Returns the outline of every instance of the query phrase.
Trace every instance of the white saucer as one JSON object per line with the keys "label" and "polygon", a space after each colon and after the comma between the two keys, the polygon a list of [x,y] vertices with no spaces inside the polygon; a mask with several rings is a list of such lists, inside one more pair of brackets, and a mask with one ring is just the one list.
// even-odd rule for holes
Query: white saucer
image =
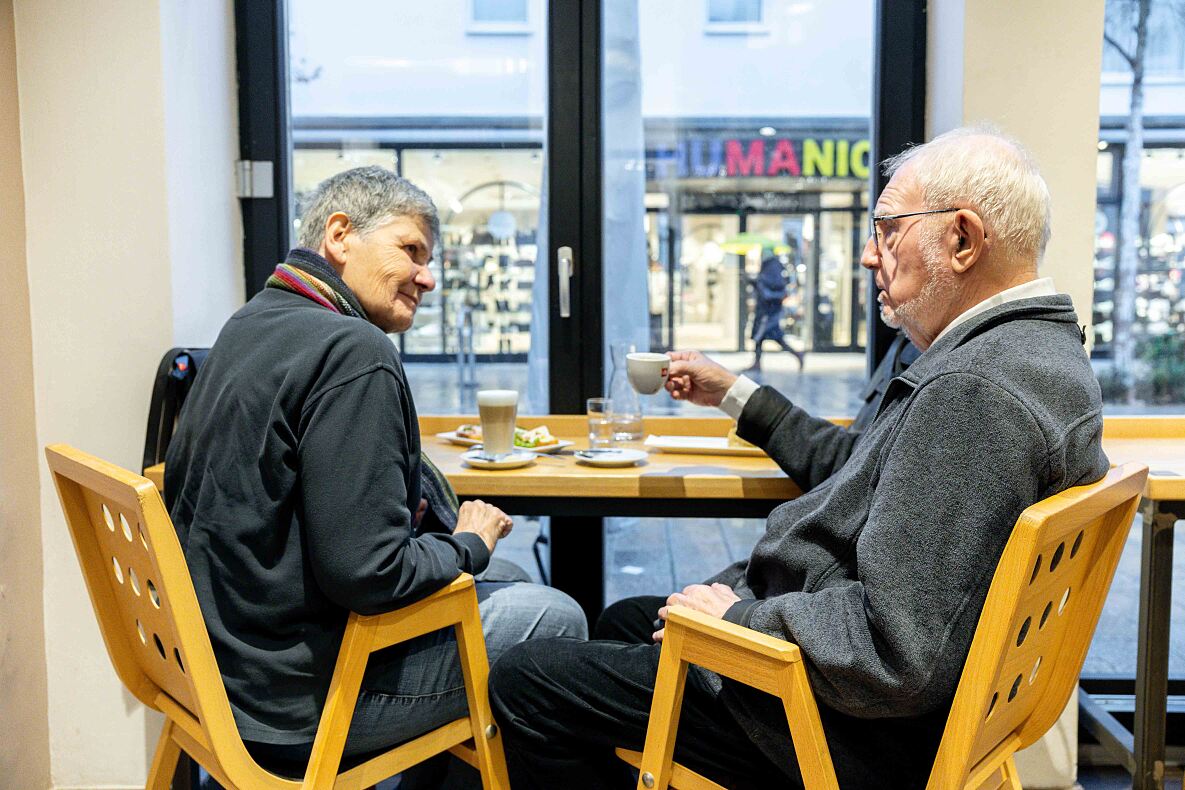
{"label": "white saucer", "polygon": [[520,449],[515,449],[510,453],[500,456],[496,461],[483,455],[481,450],[471,450],[460,455],[466,464],[474,468],[490,470],[505,470],[518,468],[526,466],[534,462],[536,458],[536,453]]}
{"label": "white saucer", "polygon": [[647,458],[647,453],[641,450],[624,448],[616,448],[611,450],[587,454],[587,450],[576,450],[574,454],[576,462],[599,467],[623,467],[635,465]]}
{"label": "white saucer", "polygon": [[[554,453],[573,445],[573,441],[560,439],[556,443],[529,448],[515,446],[517,450],[524,450],[540,454],[547,454]],[[482,444],[481,440],[458,436],[455,431],[436,433],[436,437],[457,445],[471,447],[476,447]]]}

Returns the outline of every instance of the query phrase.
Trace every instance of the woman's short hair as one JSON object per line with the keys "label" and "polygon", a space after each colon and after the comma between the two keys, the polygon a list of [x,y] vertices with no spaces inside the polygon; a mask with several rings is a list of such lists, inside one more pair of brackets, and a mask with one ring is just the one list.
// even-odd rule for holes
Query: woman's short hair
{"label": "woman's short hair", "polygon": [[344,213],[358,233],[363,237],[398,217],[412,217],[423,221],[431,231],[434,244],[439,240],[439,219],[435,205],[427,194],[409,181],[380,166],[368,166],[347,170],[325,179],[302,201],[298,241],[301,246],[316,250],[320,246],[329,217],[336,212]]}
{"label": "woman's short hair", "polygon": [[990,239],[1010,260],[1040,262],[1051,234],[1051,199],[1048,187],[1030,153],[1020,144],[988,124],[954,129],[888,159],[883,163],[884,171],[890,177],[907,165],[919,184],[927,208],[967,207],[980,215]]}

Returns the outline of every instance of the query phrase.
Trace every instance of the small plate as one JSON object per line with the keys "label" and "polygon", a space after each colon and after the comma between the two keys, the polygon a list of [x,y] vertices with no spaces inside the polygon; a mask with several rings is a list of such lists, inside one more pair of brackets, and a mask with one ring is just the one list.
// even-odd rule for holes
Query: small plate
{"label": "small plate", "polygon": [[470,450],[461,455],[466,464],[474,468],[489,470],[505,470],[519,468],[529,465],[535,461],[536,453],[520,449],[515,450],[494,460],[487,457],[479,450]]}
{"label": "small plate", "polygon": [[574,455],[577,462],[598,467],[623,467],[635,465],[647,458],[647,452],[635,449],[622,448],[602,450],[592,453],[586,450],[575,450]]}
{"label": "small plate", "polygon": [[[476,447],[482,444],[481,440],[458,436],[455,431],[436,433],[436,437],[457,445],[469,447]],[[560,439],[557,443],[533,448],[515,447],[516,450],[522,450],[535,453],[549,454],[554,453],[566,447],[572,446],[575,442]]]}

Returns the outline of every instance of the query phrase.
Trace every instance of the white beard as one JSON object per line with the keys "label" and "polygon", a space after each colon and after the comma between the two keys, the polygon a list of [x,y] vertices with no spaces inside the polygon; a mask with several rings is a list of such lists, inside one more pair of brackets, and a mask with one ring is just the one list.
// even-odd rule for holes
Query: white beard
{"label": "white beard", "polygon": [[939,250],[936,239],[929,243],[923,241],[920,250],[927,273],[927,279],[921,290],[915,297],[894,307],[886,306],[882,300],[883,294],[877,296],[881,303],[880,312],[882,320],[891,328],[900,329],[913,341],[920,336],[924,318],[936,311],[939,306],[949,302],[957,297],[960,287],[953,273],[941,263]]}

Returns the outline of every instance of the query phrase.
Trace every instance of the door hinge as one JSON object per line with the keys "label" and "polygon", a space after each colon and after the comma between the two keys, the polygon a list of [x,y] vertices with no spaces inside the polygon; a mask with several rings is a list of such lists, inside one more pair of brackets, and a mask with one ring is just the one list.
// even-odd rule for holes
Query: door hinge
{"label": "door hinge", "polygon": [[236,180],[236,197],[241,198],[274,198],[274,162],[268,161],[237,160],[235,164]]}

